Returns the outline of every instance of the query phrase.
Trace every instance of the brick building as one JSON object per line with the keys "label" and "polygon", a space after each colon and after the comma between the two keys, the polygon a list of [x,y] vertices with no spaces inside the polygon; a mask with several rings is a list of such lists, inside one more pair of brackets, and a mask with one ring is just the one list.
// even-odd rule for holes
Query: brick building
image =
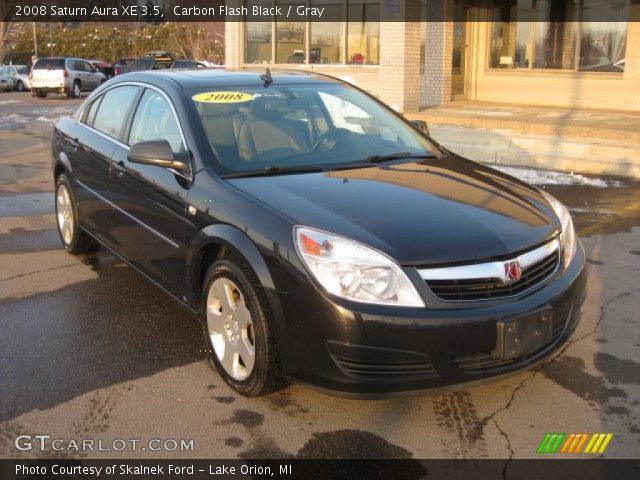
{"label": "brick building", "polygon": [[[640,18],[640,3],[634,0],[306,0],[308,5],[322,7],[339,14],[347,21],[325,22],[293,22],[289,21],[259,22],[226,22],[226,65],[235,68],[264,65],[313,70],[347,79],[403,112],[412,112],[428,106],[443,104],[459,98],[509,103],[584,108],[640,110],[640,23],[627,20]],[[301,0],[259,0],[264,5],[300,4]],[[243,0],[233,0],[226,3],[240,5]]]}

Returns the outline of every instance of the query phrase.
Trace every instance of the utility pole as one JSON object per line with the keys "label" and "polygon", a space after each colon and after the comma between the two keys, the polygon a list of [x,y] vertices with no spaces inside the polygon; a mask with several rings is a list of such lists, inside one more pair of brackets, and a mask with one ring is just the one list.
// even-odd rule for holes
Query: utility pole
{"label": "utility pole", "polygon": [[34,47],[34,54],[37,58],[38,54],[37,38],[36,31],[36,22],[32,22],[33,35]]}

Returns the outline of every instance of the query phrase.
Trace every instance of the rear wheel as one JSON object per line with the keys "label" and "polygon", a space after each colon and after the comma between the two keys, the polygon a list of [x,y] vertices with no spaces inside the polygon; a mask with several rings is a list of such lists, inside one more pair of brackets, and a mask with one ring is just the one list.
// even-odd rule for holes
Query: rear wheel
{"label": "rear wheel", "polygon": [[283,376],[280,369],[275,341],[270,326],[271,319],[262,288],[250,268],[238,259],[222,259],[215,262],[209,269],[205,278],[202,314],[206,340],[210,351],[210,358],[217,371],[234,390],[245,396],[257,396],[269,393],[284,385]]}
{"label": "rear wheel", "polygon": [[69,180],[64,174],[57,177],[55,195],[55,204],[56,222],[60,238],[65,249],[70,253],[75,255],[95,252],[100,246],[79,227],[79,218],[77,206]]}
{"label": "rear wheel", "polygon": [[26,90],[24,85],[22,81],[18,81],[17,86],[17,90],[20,92],[24,92]]}
{"label": "rear wheel", "polygon": [[76,98],[80,97],[81,93],[81,86],[79,81],[74,81],[74,82],[70,90],[68,90],[65,92],[69,97]]}

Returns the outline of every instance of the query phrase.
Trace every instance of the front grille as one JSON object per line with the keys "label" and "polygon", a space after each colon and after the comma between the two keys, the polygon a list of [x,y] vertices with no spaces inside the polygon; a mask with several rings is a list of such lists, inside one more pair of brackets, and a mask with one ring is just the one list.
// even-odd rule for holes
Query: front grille
{"label": "front grille", "polygon": [[522,270],[520,279],[511,283],[504,283],[499,279],[493,278],[454,280],[425,280],[428,286],[437,297],[448,301],[463,301],[492,299],[517,295],[529,289],[542,282],[556,271],[559,263],[559,254],[557,250],[545,257]]}
{"label": "front grille", "polygon": [[362,379],[373,380],[413,380],[434,378],[438,376],[433,366],[429,360],[417,362],[397,363],[378,363],[349,360],[338,357],[334,357],[336,362],[345,373]]}

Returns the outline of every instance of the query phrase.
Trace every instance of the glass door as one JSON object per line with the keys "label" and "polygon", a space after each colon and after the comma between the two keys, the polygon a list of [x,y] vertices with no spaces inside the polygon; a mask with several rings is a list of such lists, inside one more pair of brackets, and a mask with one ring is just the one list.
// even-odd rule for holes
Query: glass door
{"label": "glass door", "polygon": [[454,5],[453,45],[452,60],[452,95],[453,99],[460,98],[467,98],[466,73],[468,69],[468,63],[469,51],[468,50],[470,10],[469,6],[462,2],[457,1]]}

